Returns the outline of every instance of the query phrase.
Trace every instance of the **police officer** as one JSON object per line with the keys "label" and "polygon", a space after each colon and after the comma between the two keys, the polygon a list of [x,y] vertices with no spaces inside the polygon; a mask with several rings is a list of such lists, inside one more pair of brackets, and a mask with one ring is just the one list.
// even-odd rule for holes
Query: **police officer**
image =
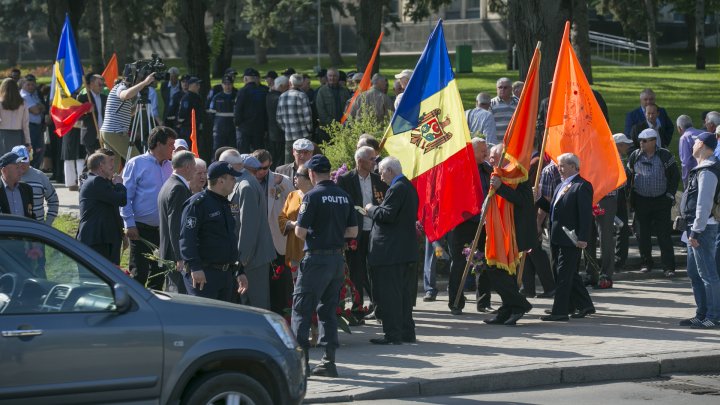
{"label": "police officer", "polygon": [[322,341],[326,343],[325,354],[321,363],[313,369],[312,374],[330,377],[338,377],[335,361],[335,350],[339,346],[337,328],[336,309],[338,305],[340,289],[344,280],[344,264],[343,249],[346,238],[355,238],[358,232],[357,219],[348,195],[331,180],[329,175],[331,166],[329,160],[324,155],[314,155],[305,165],[309,172],[311,182],[315,187],[303,197],[297,222],[291,224],[295,229],[296,236],[305,241],[305,257],[301,260],[293,296],[291,327],[299,343],[306,353],[306,368],[309,361],[308,354],[308,337],[313,310],[317,309],[317,313],[323,332]]}
{"label": "police officer", "polygon": [[179,129],[178,133],[182,139],[186,140],[192,149],[192,145],[190,141],[192,115],[192,110],[195,110],[196,126],[197,133],[202,133],[202,127],[205,120],[205,103],[200,93],[200,86],[201,80],[196,77],[192,77],[187,80],[188,86],[188,91],[181,99],[177,116]]}
{"label": "police officer", "polygon": [[180,91],[177,92],[171,97],[168,105],[165,109],[165,115],[164,119],[165,125],[171,128],[177,132],[179,132],[179,128],[177,120],[177,116],[179,109],[180,103],[183,97],[187,93],[188,85],[189,75],[185,75],[180,78]]}
{"label": "police officer", "polygon": [[188,294],[231,302],[234,272],[238,284],[238,293],[242,294],[247,290],[248,282],[243,269],[235,265],[238,255],[235,224],[227,197],[232,191],[235,184],[235,177],[241,175],[226,162],[213,162],[208,169],[208,188],[195,195],[186,201],[182,215],[182,228],[180,234],[180,254],[186,265],[184,280]]}
{"label": "police officer", "polygon": [[234,79],[232,75],[224,75],[222,82],[222,91],[215,95],[212,99],[208,111],[214,115],[213,124],[213,151],[226,146],[230,147],[235,146],[234,104],[237,95],[237,91],[234,87]]}
{"label": "police officer", "polygon": [[237,149],[242,153],[250,153],[255,150],[260,149],[264,149],[264,140],[267,127],[266,97],[269,90],[267,87],[260,85],[260,81],[259,72],[252,68],[247,68],[244,72],[243,78],[244,86],[237,93],[237,97],[234,111],[235,115],[236,137]]}

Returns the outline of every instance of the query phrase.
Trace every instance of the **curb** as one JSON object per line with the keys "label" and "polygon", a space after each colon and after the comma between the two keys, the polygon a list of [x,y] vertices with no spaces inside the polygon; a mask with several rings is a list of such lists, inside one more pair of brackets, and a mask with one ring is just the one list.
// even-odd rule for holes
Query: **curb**
{"label": "curb", "polygon": [[328,403],[391,399],[423,396],[452,395],[509,390],[515,390],[554,385],[592,383],[608,381],[621,381],[654,378],[667,374],[682,372],[688,373],[720,371],[720,349],[710,351],[675,352],[633,357],[613,358],[598,360],[575,360],[564,362],[497,369],[463,373],[443,373],[433,380],[421,379],[357,394],[330,395],[322,398],[307,398],[303,403]]}

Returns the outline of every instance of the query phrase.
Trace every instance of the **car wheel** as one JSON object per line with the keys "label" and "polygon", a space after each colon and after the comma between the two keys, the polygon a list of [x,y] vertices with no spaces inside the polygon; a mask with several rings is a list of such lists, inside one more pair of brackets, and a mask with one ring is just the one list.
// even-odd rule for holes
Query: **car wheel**
{"label": "car wheel", "polygon": [[220,372],[207,375],[192,384],[188,389],[183,403],[187,405],[238,405],[242,404],[271,405],[272,401],[270,396],[265,388],[258,382],[254,379],[242,373],[230,372]]}

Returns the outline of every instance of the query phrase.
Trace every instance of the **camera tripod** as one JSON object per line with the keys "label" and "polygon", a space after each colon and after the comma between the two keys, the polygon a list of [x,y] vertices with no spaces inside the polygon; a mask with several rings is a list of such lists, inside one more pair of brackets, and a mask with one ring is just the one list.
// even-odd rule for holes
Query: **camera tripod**
{"label": "camera tripod", "polygon": [[126,159],[128,162],[132,156],[132,150],[137,140],[138,135],[140,136],[141,152],[145,152],[147,148],[146,140],[150,133],[156,125],[154,119],[151,115],[148,104],[148,100],[143,96],[137,103],[131,126],[131,131]]}

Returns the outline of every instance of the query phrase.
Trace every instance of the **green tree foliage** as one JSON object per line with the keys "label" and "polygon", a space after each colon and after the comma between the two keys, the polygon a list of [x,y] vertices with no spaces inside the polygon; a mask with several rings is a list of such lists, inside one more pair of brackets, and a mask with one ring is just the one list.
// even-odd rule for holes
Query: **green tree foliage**
{"label": "green tree foliage", "polygon": [[20,50],[17,42],[22,39],[27,39],[28,30],[41,27],[47,23],[47,12],[43,6],[43,2],[39,0],[0,0],[0,36],[8,43],[5,56],[8,60],[10,66],[16,65],[18,60]]}
{"label": "green tree foliage", "polygon": [[429,17],[432,12],[436,12],[443,6],[452,3],[452,0],[409,0],[405,2],[404,15],[410,18],[414,22],[419,22]]}
{"label": "green tree foliage", "polygon": [[242,10],[241,15],[242,19],[250,25],[249,38],[259,41],[260,46],[267,48],[275,46],[274,35],[277,32],[290,32],[296,22],[301,21],[313,10],[314,1],[310,0],[242,0],[240,6]]}
{"label": "green tree foliage", "polygon": [[387,119],[382,122],[378,122],[371,108],[367,108],[364,105],[356,118],[347,120],[345,124],[341,124],[336,121],[322,128],[330,135],[330,141],[322,143],[320,146],[324,153],[330,161],[333,170],[337,169],[345,163],[349,169],[353,169],[355,165],[354,155],[359,137],[363,134],[369,134],[380,140],[388,124]]}

